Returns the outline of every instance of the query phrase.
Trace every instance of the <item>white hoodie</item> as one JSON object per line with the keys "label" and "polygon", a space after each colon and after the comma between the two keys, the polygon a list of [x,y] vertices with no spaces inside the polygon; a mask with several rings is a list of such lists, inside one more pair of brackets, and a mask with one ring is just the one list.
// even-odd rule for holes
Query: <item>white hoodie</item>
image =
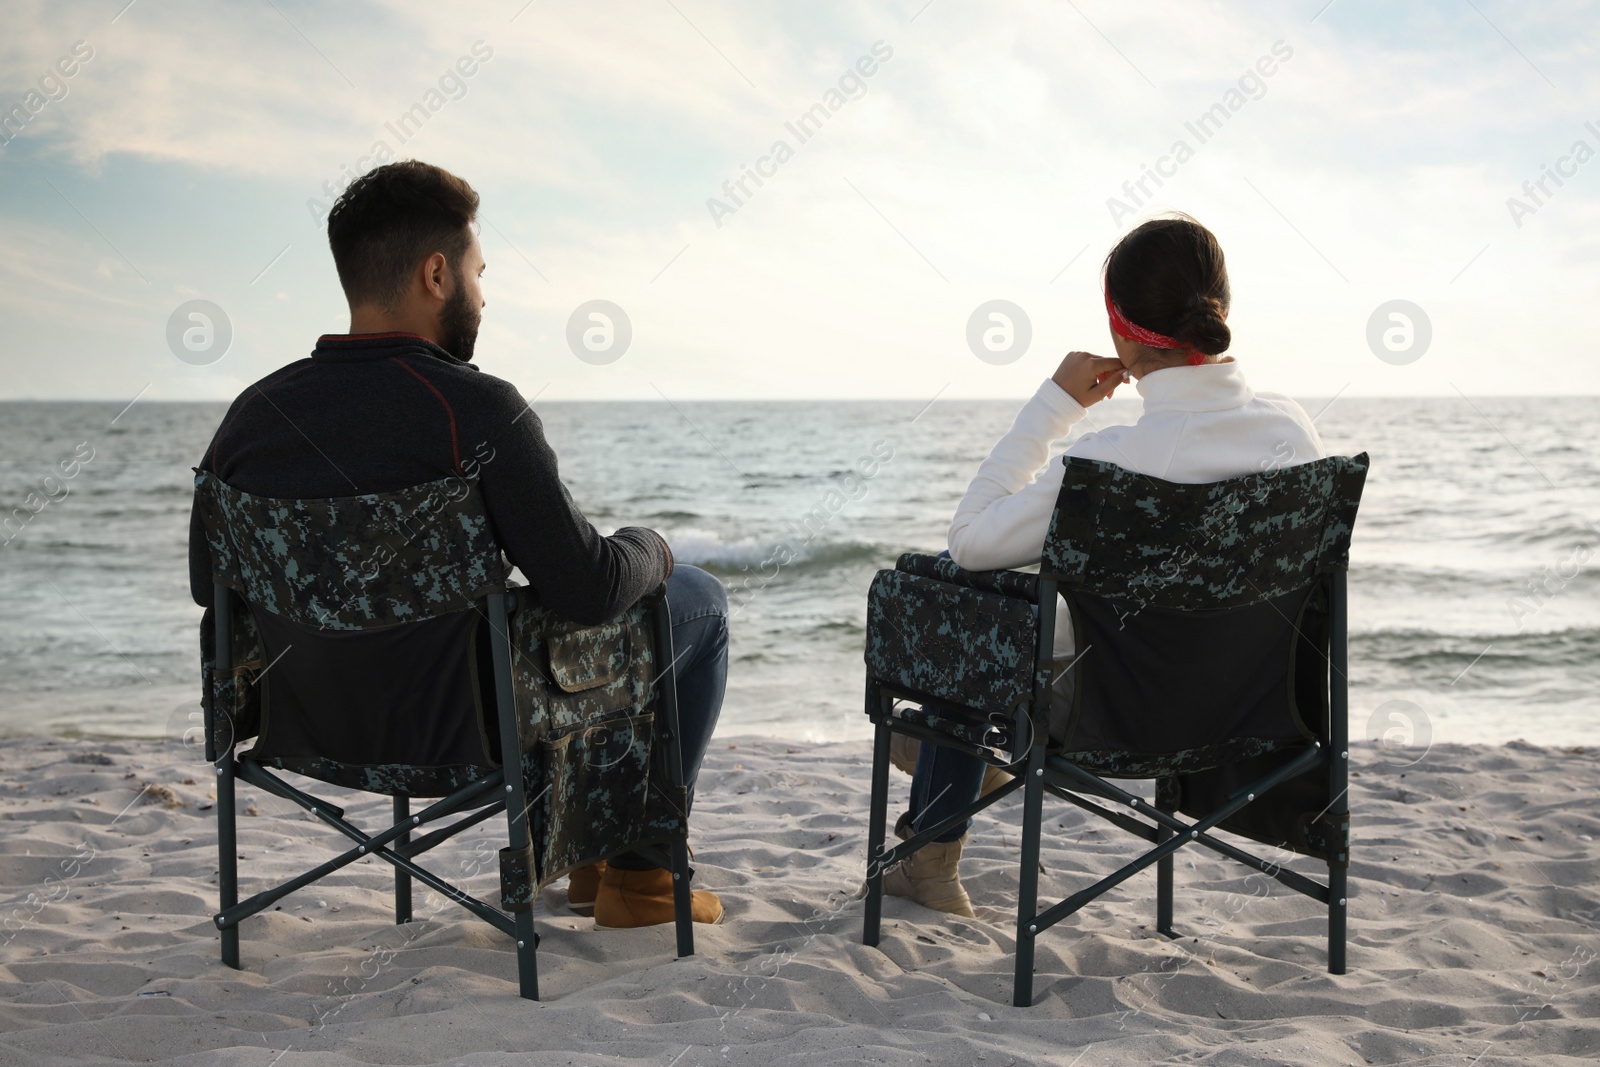
{"label": "white hoodie", "polygon": [[[1301,405],[1282,395],[1253,392],[1235,360],[1220,363],[1166,368],[1146,374],[1136,383],[1145,408],[1136,424],[1100,427],[1076,440],[1064,454],[1109,462],[1172,483],[1203,483],[1315,461],[1324,456],[1322,442]],[[1011,428],[981,464],[958,507],[948,533],[949,552],[959,567],[978,571],[1037,565],[1065,472],[1060,456],[1050,457],[1049,446],[1090,414],[1049,378],[1019,412]],[[1058,660],[1073,656],[1074,640],[1065,604],[1058,604],[1054,654]]]}

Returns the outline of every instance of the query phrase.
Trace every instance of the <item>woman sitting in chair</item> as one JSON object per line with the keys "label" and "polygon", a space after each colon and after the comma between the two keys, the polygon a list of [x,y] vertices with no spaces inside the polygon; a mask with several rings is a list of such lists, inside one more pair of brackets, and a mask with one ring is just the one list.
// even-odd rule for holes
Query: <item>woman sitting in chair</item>
{"label": "woman sitting in chair", "polygon": [[[1122,238],[1104,261],[1105,301],[1116,357],[1071,351],[1029,401],[977,471],[957,509],[948,534],[949,552],[958,566],[975,572],[1038,565],[1062,482],[1065,465],[1048,448],[1087,416],[1087,410],[1132,378],[1143,400],[1143,412],[1135,424],[1100,427],[1077,438],[1065,454],[1103,461],[1170,482],[1205,483],[1313,461],[1324,455],[1318,434],[1304,410],[1288,397],[1256,392],[1248,384],[1239,363],[1230,356],[1229,289],[1223,254],[1213,233],[1182,214],[1148,220]],[[973,756],[911,739],[896,733],[892,756],[897,767],[913,774],[910,808],[895,829],[905,839],[918,827],[935,824],[975,801],[987,783],[1006,776]],[[970,818],[884,876],[884,890],[941,911],[970,916],[975,914],[957,872]],[[1058,680],[1074,657],[1074,636],[1064,604],[1058,604],[1053,654]],[[1055,699],[1069,699],[1058,681]]]}

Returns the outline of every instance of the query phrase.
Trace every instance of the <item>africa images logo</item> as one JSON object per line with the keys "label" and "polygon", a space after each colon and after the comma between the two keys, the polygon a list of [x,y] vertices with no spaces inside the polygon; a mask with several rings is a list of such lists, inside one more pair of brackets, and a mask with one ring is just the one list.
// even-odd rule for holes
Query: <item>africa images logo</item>
{"label": "africa images logo", "polygon": [[86,41],[80,40],[71,45],[70,54],[61,57],[38,78],[36,88],[30,88],[17,103],[0,113],[0,146],[7,145],[50,103],[65,99],[70,91],[68,81],[80,72],[82,64],[86,64],[96,56],[94,50]]}

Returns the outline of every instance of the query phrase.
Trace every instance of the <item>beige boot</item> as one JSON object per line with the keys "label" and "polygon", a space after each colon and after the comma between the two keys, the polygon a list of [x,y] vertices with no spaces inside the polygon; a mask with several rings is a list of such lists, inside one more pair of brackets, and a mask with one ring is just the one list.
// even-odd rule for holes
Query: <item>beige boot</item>
{"label": "beige boot", "polygon": [[[952,842],[933,842],[925,845],[882,877],[884,893],[910,899],[927,908],[966,917],[976,917],[969,898],[959,879],[959,862],[967,834]],[[903,840],[910,836],[907,817],[902,817],[896,827],[896,834]]]}
{"label": "beige boot", "polygon": [[990,766],[986,768],[981,787],[980,796],[985,797],[1008,782],[1012,780],[1014,776],[1006,771],[994,766]]}
{"label": "beige boot", "polygon": [[891,734],[890,757],[892,766],[909,775],[914,774],[920,750],[920,742],[906,734],[895,732]]}

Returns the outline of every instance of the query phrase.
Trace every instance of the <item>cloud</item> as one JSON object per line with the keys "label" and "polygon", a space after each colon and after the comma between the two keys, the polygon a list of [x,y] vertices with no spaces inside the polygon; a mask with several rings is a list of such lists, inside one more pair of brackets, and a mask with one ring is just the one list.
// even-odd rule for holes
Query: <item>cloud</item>
{"label": "cloud", "polygon": [[[14,346],[64,342],[85,367],[102,367],[101,338],[139,336],[137,377],[169,372],[157,331],[179,284],[237,311],[238,348],[205,379],[182,371],[170,388],[220,396],[304,352],[317,332],[342,327],[339,296],[312,210],[378,142],[462,172],[483,192],[490,305],[479,359],[498,373],[569,396],[876,395],[1013,395],[1029,390],[1067,348],[1105,347],[1096,267],[1129,220],[1114,221],[1107,207],[1281,40],[1294,55],[1137,210],[1188,209],[1219,232],[1233,268],[1239,352],[1286,392],[1503,390],[1520,384],[1501,369],[1509,346],[1548,348],[1556,377],[1600,389],[1588,355],[1558,344],[1551,327],[1599,282],[1590,234],[1600,212],[1600,162],[1590,165],[1519,230],[1506,217],[1505,199],[1600,116],[1595,17],[1587,8],[1337,3],[1311,22],[1321,2],[1258,8],[1212,3],[934,5],[730,3],[457,4],[139,3],[111,25],[105,4],[21,2],[0,50],[7,85],[25,86],[76,40],[90,40],[97,57],[0,158],[0,168],[29,179],[0,185],[0,245],[26,258],[8,274]],[[746,171],[879,40],[895,54],[720,227],[706,204]],[[1403,376],[1365,351],[1364,319],[1378,303],[1402,295],[1437,314],[1440,353]],[[981,365],[965,348],[964,321],[976,304],[999,296],[1022,303],[1035,321],[1035,352],[1010,368]],[[564,351],[565,316],[596,296],[619,301],[635,320],[636,349],[611,367],[588,367]],[[388,130],[481,40],[492,55],[404,146]],[[156,283],[145,293],[34,175],[61,183]],[[96,374],[28,372],[64,392],[94,388]],[[250,280],[286,245],[291,249],[258,286]]]}

